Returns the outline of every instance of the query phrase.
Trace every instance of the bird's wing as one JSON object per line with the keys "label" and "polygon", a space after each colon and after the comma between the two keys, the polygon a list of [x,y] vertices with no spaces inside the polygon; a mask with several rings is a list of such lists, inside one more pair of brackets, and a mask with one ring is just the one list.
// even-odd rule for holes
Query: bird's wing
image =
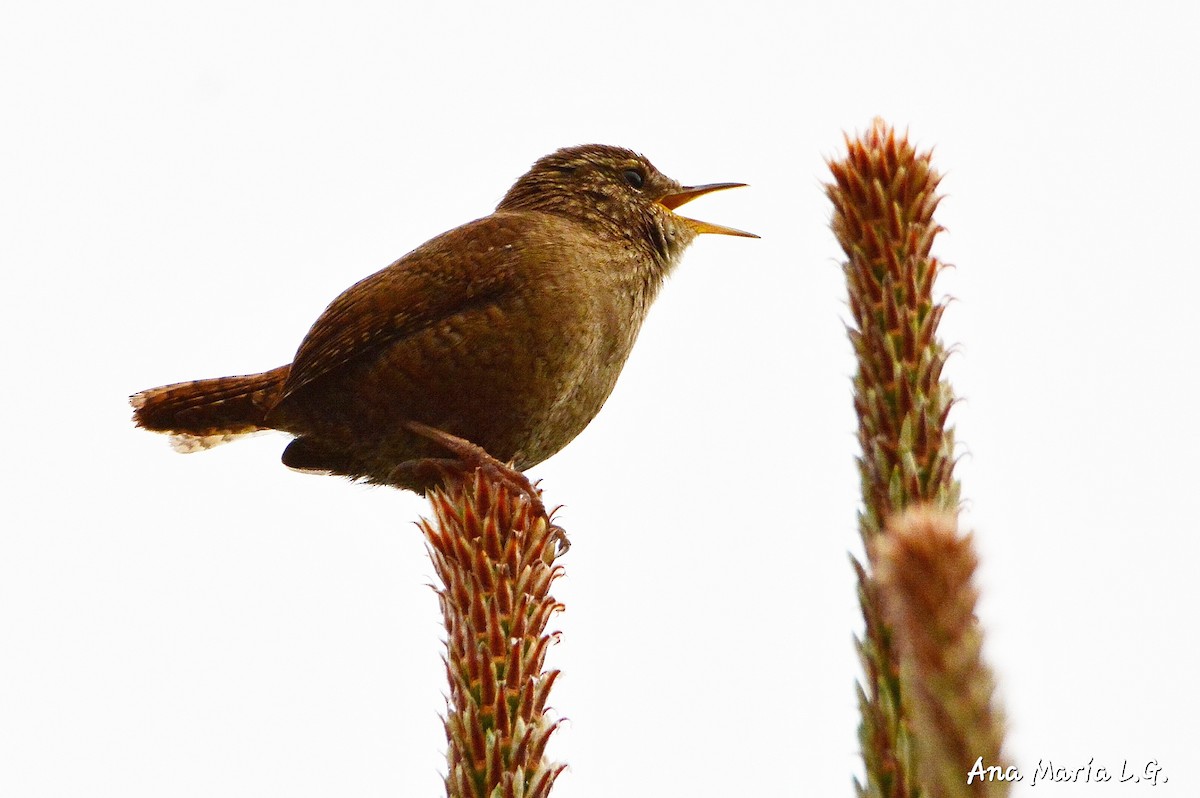
{"label": "bird's wing", "polygon": [[521,252],[539,239],[526,218],[513,214],[494,214],[450,231],[430,241],[380,271],[360,281],[334,300],[317,320],[297,352],[282,396],[289,396],[315,380],[460,313],[502,301],[518,284],[522,263]]}

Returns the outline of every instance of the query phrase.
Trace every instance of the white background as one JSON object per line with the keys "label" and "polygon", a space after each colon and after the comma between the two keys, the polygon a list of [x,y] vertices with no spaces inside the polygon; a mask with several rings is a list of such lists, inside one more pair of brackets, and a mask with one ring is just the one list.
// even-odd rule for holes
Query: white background
{"label": "white background", "polygon": [[[1010,723],[1011,758],[1028,773],[1041,758],[1068,767],[1161,764],[1170,782],[1154,794],[1196,795],[1197,421],[1200,18],[1156,3],[885,3],[457,4],[71,3],[13,3],[0,13],[0,227],[3,444],[0,462],[0,796],[442,795],[440,629],[430,566],[413,522],[427,507],[418,497],[290,472],[277,462],[286,439],[272,434],[187,458],[129,424],[128,393],[172,381],[262,370],[288,361],[311,321],[338,292],[440,231],[485,214],[534,159],[561,146],[595,141],[634,147],[683,183],[741,180],[753,187],[704,199],[689,214],[761,233],[762,241],[702,237],[665,289],[608,406],[571,447],[533,470],[575,543],[555,593],[567,606],[549,664],[564,670],[551,702],[565,723],[550,753],[570,764],[554,795],[849,795],[858,772],[852,636],[861,626],[846,551],[857,551],[857,481],[844,289],[821,186],[844,130],[863,130],[877,113],[931,147],[945,178],[936,255],[956,265],[937,288],[956,297],[941,330],[951,345],[964,498],[982,556],[980,612]],[[1112,783],[1104,794],[1145,794],[1145,785]],[[1066,796],[1087,787],[1038,785]]]}

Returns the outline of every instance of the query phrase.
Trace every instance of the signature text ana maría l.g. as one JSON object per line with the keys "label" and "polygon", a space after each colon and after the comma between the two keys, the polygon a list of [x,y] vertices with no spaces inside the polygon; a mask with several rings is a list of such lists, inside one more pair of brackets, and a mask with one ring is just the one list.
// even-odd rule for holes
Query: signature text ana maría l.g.
{"label": "signature text ana mar\u00eda l.g.", "polygon": [[[1094,757],[1081,766],[1066,766],[1049,759],[1040,759],[1030,775],[1030,787],[1042,783],[1105,783],[1114,781],[1118,783],[1146,783],[1154,786],[1167,783],[1168,779],[1157,760],[1151,760],[1139,768],[1138,763],[1123,759],[1119,769],[1097,764]],[[966,782],[969,786],[977,781],[1001,781],[1020,782],[1025,780],[1026,774],[1015,766],[989,765],[984,763],[983,757],[979,757],[966,775]]]}

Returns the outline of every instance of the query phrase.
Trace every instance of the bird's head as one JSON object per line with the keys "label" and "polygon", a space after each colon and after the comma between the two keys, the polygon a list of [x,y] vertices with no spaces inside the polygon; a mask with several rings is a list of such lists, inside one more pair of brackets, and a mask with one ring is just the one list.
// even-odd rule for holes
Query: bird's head
{"label": "bird's head", "polygon": [[533,210],[567,216],[608,235],[632,240],[666,263],[673,263],[698,234],[708,233],[758,238],[754,234],[682,216],[674,211],[684,204],[709,192],[746,185],[741,183],[715,183],[687,187],[661,173],[643,156],[628,149],[603,145],[583,145],[559,150],[538,160],[512,187],[496,210]]}

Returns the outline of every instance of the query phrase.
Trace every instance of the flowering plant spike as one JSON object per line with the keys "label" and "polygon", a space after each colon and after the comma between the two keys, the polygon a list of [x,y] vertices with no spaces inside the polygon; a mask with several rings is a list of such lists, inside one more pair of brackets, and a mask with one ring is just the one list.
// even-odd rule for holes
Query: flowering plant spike
{"label": "flowering plant spike", "polygon": [[[952,390],[941,374],[949,354],[936,335],[946,303],[933,297],[933,284],[944,265],[930,253],[941,228],[933,218],[941,198],[937,191],[941,178],[932,165],[930,152],[920,152],[879,118],[863,136],[846,139],[846,156],[828,163],[833,179],[825,188],[833,205],[832,228],[847,258],[843,265],[852,320],[847,329],[858,364],[853,385],[861,452],[858,461],[863,501],[858,521],[867,561],[853,561],[866,630],[857,644],[866,679],[858,693],[862,720],[859,732],[867,779],[857,787],[861,798],[913,798],[932,795],[917,765],[928,740],[921,739],[912,722],[891,617],[885,613],[884,587],[877,576],[879,544],[891,516],[917,504],[957,516],[960,488],[953,475],[954,435],[946,420],[953,404]],[[964,784],[970,763],[963,767]]]}
{"label": "flowering plant spike", "polygon": [[555,563],[561,534],[545,515],[533,512],[528,497],[515,495],[502,483],[490,481],[480,471],[429,492],[435,520],[420,522],[440,585],[438,595],[447,634],[445,663],[449,684],[445,727],[448,743],[446,785],[448,798],[545,798],[565,765],[548,761],[543,752],[558,723],[548,718],[547,697],[559,671],[544,669],[544,658],[554,638],[545,631],[550,618],[563,608],[549,592],[552,584],[563,572]]}
{"label": "flowering plant spike", "polygon": [[887,622],[891,630],[900,666],[900,691],[917,746],[920,782],[930,798],[1000,798],[1008,793],[1009,781],[983,776],[984,768],[1004,769],[1001,754],[1003,726],[1000,710],[993,701],[994,680],[981,655],[982,632],[974,611],[978,595],[973,583],[977,559],[970,536],[959,536],[956,512],[919,505],[889,518],[886,533],[876,539],[874,558]]}

